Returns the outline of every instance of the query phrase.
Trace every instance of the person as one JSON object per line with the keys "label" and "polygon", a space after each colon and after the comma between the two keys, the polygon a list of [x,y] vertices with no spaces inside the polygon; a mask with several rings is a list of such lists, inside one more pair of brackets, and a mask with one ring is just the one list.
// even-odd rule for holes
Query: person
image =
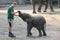
{"label": "person", "polygon": [[48,8],[48,4],[50,4],[51,13],[52,12],[54,12],[52,2],[52,0],[46,0],[46,3],[44,12],[46,12],[47,8]]}
{"label": "person", "polygon": [[14,12],[14,6],[15,8],[17,4],[18,3],[14,2],[12,4],[8,9],[8,17],[9,29],[9,35],[7,36],[12,37],[17,37],[15,36],[14,35],[12,32],[12,29],[14,17],[14,13],[15,14],[18,12]]}

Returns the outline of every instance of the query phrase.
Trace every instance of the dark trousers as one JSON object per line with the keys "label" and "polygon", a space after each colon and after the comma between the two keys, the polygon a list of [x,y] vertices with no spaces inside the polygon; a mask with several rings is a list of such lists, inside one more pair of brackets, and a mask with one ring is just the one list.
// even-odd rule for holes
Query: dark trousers
{"label": "dark trousers", "polygon": [[51,12],[53,9],[52,0],[48,0],[50,1],[46,0],[45,10],[47,10],[48,6],[49,3],[50,5]]}

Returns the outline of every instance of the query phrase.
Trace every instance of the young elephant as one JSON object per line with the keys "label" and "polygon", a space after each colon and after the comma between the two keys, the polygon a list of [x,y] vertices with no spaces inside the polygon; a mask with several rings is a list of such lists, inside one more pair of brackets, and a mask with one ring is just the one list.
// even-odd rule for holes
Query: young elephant
{"label": "young elephant", "polygon": [[[45,21],[44,17],[40,16],[31,16],[31,15],[26,13],[22,13],[19,11],[18,10],[19,16],[20,17],[24,20],[23,21],[27,22],[27,36],[31,36],[32,35],[31,31],[32,27],[38,28],[37,29],[39,32],[39,37],[42,37],[42,33],[43,31],[43,36],[46,36],[46,33],[44,29],[44,25],[46,25],[46,19]],[[41,33],[41,31],[42,31],[42,32]]]}

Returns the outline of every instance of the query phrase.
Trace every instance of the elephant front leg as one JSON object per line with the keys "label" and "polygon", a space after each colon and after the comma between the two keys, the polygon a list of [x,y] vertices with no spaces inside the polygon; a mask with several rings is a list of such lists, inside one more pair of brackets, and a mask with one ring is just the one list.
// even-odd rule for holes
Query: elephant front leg
{"label": "elephant front leg", "polygon": [[33,34],[31,33],[32,25],[31,24],[27,24],[27,36],[29,37]]}
{"label": "elephant front leg", "polygon": [[36,13],[35,8],[35,0],[32,0],[33,6],[33,13]]}

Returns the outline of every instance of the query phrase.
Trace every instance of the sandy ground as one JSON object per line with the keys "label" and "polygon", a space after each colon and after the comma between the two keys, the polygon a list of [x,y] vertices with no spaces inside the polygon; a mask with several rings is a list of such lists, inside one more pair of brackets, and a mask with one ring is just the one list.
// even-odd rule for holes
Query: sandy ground
{"label": "sandy ground", "polygon": [[[35,29],[37,28],[33,28],[31,32],[33,33],[32,37],[27,37],[26,34],[27,36],[27,31],[26,30],[27,26],[26,22],[25,22],[20,18],[17,16],[15,16],[13,30],[13,32],[16,36],[16,38],[9,38],[8,35],[8,27],[9,29],[8,25],[7,14],[7,7],[1,8],[0,9],[0,40],[60,40],[60,9],[56,8],[58,9],[55,9],[55,12],[50,12],[49,8],[47,11],[49,12],[43,13],[45,12],[39,13],[37,11],[37,14],[32,14],[32,6],[30,5],[26,5],[28,6],[19,6],[15,8],[15,11],[19,10],[23,12],[26,12],[33,15],[40,15],[44,16],[47,22],[47,25],[46,30],[47,36],[45,37],[38,37],[38,33],[39,34],[37,30]],[[39,6],[36,6],[36,10],[37,8]],[[44,7],[43,6],[43,8],[44,8]],[[42,8],[42,10],[43,10],[43,9]]]}

